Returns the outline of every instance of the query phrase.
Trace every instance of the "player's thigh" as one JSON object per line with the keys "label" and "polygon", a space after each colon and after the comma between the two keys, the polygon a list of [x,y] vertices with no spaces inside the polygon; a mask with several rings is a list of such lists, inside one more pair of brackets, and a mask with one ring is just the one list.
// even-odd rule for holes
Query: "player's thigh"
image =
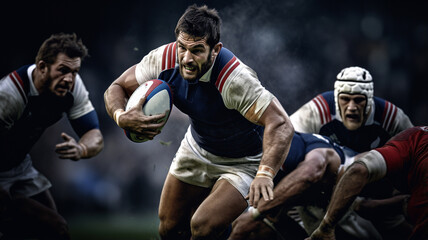
{"label": "player's thigh", "polygon": [[208,197],[204,200],[195,213],[192,219],[192,224],[203,225],[207,225],[215,228],[218,227],[226,227],[230,224],[245,210],[248,205],[247,202],[239,191],[231,184],[227,180],[223,179],[218,181],[217,181]]}
{"label": "player's thigh", "polygon": [[162,190],[160,202],[159,207],[159,216],[161,220],[185,220],[187,217],[188,221],[195,210],[203,200],[209,193],[210,189],[197,186],[186,183],[181,181],[169,173],[166,179]]}

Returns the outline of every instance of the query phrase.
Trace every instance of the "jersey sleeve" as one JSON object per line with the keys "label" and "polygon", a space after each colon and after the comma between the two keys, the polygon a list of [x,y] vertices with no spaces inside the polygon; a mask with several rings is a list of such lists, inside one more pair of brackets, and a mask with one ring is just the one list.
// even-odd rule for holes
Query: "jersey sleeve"
{"label": "jersey sleeve", "polygon": [[8,75],[0,80],[0,132],[9,129],[13,126],[15,121],[20,118],[21,115],[24,110],[26,103],[26,96],[18,89],[19,85],[14,85],[13,81]]}
{"label": "jersey sleeve", "polygon": [[411,121],[409,117],[405,114],[403,110],[397,107],[397,113],[395,118],[393,122],[392,123],[390,134],[393,136],[401,132],[406,129],[410,128],[414,126]]}
{"label": "jersey sleeve", "polygon": [[412,142],[410,138],[411,134],[415,128],[411,128],[406,131],[401,132],[392,138],[382,147],[375,149],[380,152],[385,159],[387,166],[388,174],[392,174],[399,171],[403,169],[407,161],[409,161],[411,157],[410,155],[412,151]]}
{"label": "jersey sleeve", "polygon": [[258,121],[274,97],[272,93],[271,93],[262,86],[256,74],[252,69],[240,62],[240,63],[233,72],[229,75],[220,91],[225,105],[228,109],[234,109],[240,112],[244,116],[251,107],[253,107],[255,116],[253,120]]}
{"label": "jersey sleeve", "polygon": [[94,108],[89,98],[89,94],[80,76],[81,75],[76,75],[74,88],[72,92],[72,94],[74,98],[74,103],[72,107],[69,111],[68,114],[68,118],[72,120],[76,119],[94,110]]}
{"label": "jersey sleeve", "polygon": [[355,161],[355,163],[360,163],[365,165],[367,169],[369,174],[368,179],[369,182],[373,182],[378,180],[382,178],[386,175],[387,167],[385,160],[382,154],[379,152],[375,150],[371,150],[371,151],[362,154],[362,157]]}
{"label": "jersey sleeve", "polygon": [[315,102],[315,98],[305,104],[290,116],[290,119],[292,123],[295,130],[296,131],[306,133],[319,133],[321,126],[320,117],[320,113],[317,107]]}
{"label": "jersey sleeve", "polygon": [[135,74],[137,81],[140,85],[146,81],[156,79],[163,70],[167,68],[173,67],[175,66],[175,62],[167,60],[174,58],[175,54],[175,43],[169,43],[171,44],[166,44],[153,50],[146,55],[137,65],[135,70]]}

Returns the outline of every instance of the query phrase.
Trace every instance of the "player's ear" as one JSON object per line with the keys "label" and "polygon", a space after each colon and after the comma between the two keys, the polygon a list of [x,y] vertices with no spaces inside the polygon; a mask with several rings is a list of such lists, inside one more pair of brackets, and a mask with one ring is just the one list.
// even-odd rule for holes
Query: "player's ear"
{"label": "player's ear", "polygon": [[38,69],[41,73],[45,73],[47,70],[47,66],[46,62],[45,62],[42,60],[41,60],[37,63],[37,67]]}
{"label": "player's ear", "polygon": [[216,44],[213,48],[213,51],[212,55],[214,59],[219,53],[222,47],[222,43],[220,42]]}

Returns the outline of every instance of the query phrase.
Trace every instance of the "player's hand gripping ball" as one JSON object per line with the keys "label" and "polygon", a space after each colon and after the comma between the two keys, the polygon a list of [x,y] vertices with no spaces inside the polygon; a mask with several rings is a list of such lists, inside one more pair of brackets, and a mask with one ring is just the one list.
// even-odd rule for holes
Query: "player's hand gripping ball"
{"label": "player's hand gripping ball", "polygon": [[[165,117],[160,121],[167,121],[169,116],[172,109],[172,93],[169,85],[165,81],[157,79],[153,79],[155,80],[150,80],[139,86],[133,93],[130,97],[126,106],[126,111],[139,103],[140,99],[146,96],[146,100],[143,104],[142,110],[145,115],[149,116],[162,114],[168,111]],[[133,132],[124,129],[126,135],[131,141],[139,143],[149,140]]]}

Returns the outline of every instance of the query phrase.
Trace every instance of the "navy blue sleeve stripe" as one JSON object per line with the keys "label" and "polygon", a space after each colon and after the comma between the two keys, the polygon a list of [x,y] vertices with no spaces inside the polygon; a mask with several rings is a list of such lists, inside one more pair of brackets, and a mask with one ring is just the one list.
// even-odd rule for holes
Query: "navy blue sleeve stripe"
{"label": "navy blue sleeve stripe", "polygon": [[90,130],[95,129],[99,129],[99,122],[98,117],[95,110],[93,110],[83,116],[73,120],[70,120],[71,125],[78,136],[80,137]]}

